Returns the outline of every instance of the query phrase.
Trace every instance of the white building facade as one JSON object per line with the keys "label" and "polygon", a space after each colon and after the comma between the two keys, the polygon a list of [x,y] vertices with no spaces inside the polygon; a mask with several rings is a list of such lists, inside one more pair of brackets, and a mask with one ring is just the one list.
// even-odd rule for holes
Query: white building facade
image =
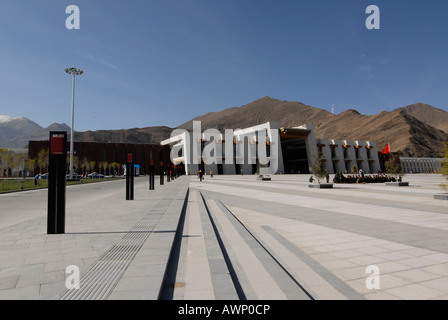
{"label": "white building facade", "polygon": [[367,173],[377,173],[380,169],[378,154],[375,143],[368,141],[334,140],[330,139],[316,139],[313,125],[306,125],[290,128],[280,128],[276,122],[270,122],[243,129],[226,129],[223,133],[213,128],[201,132],[200,122],[193,122],[193,133],[182,129],[174,130],[170,138],[161,142],[161,145],[171,145],[171,159],[175,166],[183,162],[186,174],[195,174],[200,170],[208,175],[212,170],[214,174],[253,174],[261,170],[271,174],[288,173],[310,173],[319,153],[323,154],[327,171],[331,174],[338,171],[347,172],[362,170]]}
{"label": "white building facade", "polygon": [[326,169],[329,173],[344,172],[358,172],[361,170],[366,173],[377,173],[381,170],[379,161],[377,148],[375,143],[370,141],[322,139],[317,139],[318,152],[322,152],[324,160],[325,158]]}
{"label": "white building facade", "polygon": [[434,173],[441,172],[443,158],[424,158],[404,157],[400,157],[400,161],[402,166],[403,171],[406,173]]}

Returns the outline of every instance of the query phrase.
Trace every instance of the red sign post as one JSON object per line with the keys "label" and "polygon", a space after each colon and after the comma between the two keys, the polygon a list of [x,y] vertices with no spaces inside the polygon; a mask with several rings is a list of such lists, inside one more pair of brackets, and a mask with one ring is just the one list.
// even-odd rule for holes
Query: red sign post
{"label": "red sign post", "polygon": [[65,229],[66,183],[65,177],[67,164],[66,165],[67,142],[67,132],[61,132],[50,132],[49,167],[48,196],[48,206],[47,229],[47,234],[61,234],[65,233]]}
{"label": "red sign post", "polygon": [[134,169],[133,156],[132,152],[127,154],[126,173],[126,200],[134,200]]}
{"label": "red sign post", "polygon": [[154,160],[152,159],[153,155],[152,151],[151,150],[150,157],[149,174],[149,190],[154,190],[154,171]]}

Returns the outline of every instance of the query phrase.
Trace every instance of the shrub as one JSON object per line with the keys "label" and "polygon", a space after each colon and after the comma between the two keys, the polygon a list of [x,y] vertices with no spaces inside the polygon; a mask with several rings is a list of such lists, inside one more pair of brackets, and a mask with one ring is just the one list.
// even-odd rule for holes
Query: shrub
{"label": "shrub", "polygon": [[319,184],[320,184],[322,179],[326,178],[328,176],[328,172],[325,168],[325,160],[322,153],[319,153],[316,160],[314,165],[312,168],[313,174],[317,179]]}
{"label": "shrub", "polygon": [[369,175],[352,175],[344,176],[340,171],[338,172],[337,172],[333,180],[334,183],[350,184],[355,183],[377,183],[392,182],[396,182],[396,178],[386,175],[382,174],[374,175],[375,176]]}
{"label": "shrub", "polygon": [[392,175],[396,177],[399,176],[404,176],[404,172],[401,165],[400,159],[398,155],[393,155],[389,160],[385,162],[385,166],[386,170],[387,173]]}
{"label": "shrub", "polygon": [[443,151],[444,153],[444,159],[442,162],[442,168],[441,172],[443,177],[446,179],[447,183],[442,183],[441,185],[442,189],[447,190],[448,188],[448,143],[445,143]]}

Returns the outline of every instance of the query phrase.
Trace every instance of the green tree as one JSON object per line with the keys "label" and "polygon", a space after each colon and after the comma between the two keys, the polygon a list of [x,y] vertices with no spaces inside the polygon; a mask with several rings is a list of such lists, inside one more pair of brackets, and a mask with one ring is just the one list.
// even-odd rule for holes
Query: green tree
{"label": "green tree", "polygon": [[95,166],[96,162],[92,160],[93,161],[89,161],[89,166],[91,173],[94,171]]}
{"label": "green tree", "polygon": [[12,153],[8,151],[9,152],[4,153],[3,155],[3,159],[2,159],[4,164],[4,168],[7,169],[6,174],[8,178],[9,176],[9,169],[14,166],[14,158]]}
{"label": "green tree", "polygon": [[25,156],[23,153],[19,153],[14,157],[13,166],[13,167],[17,167],[15,168],[19,170],[18,175],[19,177],[22,173],[24,178],[25,178],[25,173],[24,175],[25,167]]}
{"label": "green tree", "polygon": [[312,166],[312,170],[313,174],[317,179],[319,184],[320,184],[322,179],[326,178],[328,176],[328,172],[325,168],[325,159],[323,158],[323,154],[320,152],[314,162],[314,166]]}
{"label": "green tree", "polygon": [[42,171],[46,172],[48,167],[49,161],[49,150],[48,148],[44,149],[46,148],[40,150],[37,156],[37,166],[39,167],[41,175],[44,172]]}
{"label": "green tree", "polygon": [[115,162],[113,162],[112,161],[111,166],[113,170],[112,176],[113,175],[114,177],[116,173],[119,166],[119,163]]}
{"label": "green tree", "polygon": [[[9,152],[9,150],[2,148],[0,148],[0,170],[4,168],[5,166],[3,157]],[[3,174],[1,171],[0,176],[3,176]]]}
{"label": "green tree", "polygon": [[26,170],[33,173],[34,175],[34,172],[37,160],[35,159],[30,159],[26,161],[25,162],[25,170]]}
{"label": "green tree", "polygon": [[447,183],[442,183],[441,185],[442,189],[447,190],[448,188],[448,143],[447,141],[444,146],[443,152],[444,154],[444,159],[442,162],[442,167],[441,171],[442,175],[445,179],[447,182]]}
{"label": "green tree", "polygon": [[[6,168],[7,170],[6,164],[4,160],[4,158],[9,151],[9,150],[1,148],[0,149],[0,177],[3,177],[3,169]],[[1,179],[2,185],[2,189],[4,189],[4,179]]]}
{"label": "green tree", "polygon": [[104,175],[106,175],[106,170],[108,169],[108,165],[109,165],[107,161],[104,161],[103,164],[104,171]]}
{"label": "green tree", "polygon": [[79,172],[80,162],[79,158],[77,156],[73,156],[73,169],[75,173],[78,173]]}
{"label": "green tree", "polygon": [[399,176],[404,176],[404,172],[401,165],[400,159],[398,155],[392,155],[390,159],[389,160],[385,162],[385,165],[386,173],[390,174],[396,177]]}
{"label": "green tree", "polygon": [[83,169],[83,173],[86,174],[89,172],[90,168],[90,161],[86,158],[88,157],[84,157],[81,165]]}

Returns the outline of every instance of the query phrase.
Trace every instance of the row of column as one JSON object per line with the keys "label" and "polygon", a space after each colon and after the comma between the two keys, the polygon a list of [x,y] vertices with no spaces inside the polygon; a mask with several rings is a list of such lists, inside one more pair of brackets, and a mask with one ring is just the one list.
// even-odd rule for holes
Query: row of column
{"label": "row of column", "polygon": [[351,172],[354,168],[358,173],[361,169],[366,173],[376,173],[381,170],[380,167],[378,155],[375,144],[371,142],[367,141],[332,140],[322,139],[317,139],[317,151],[322,153],[323,157],[326,161],[326,168],[329,173],[333,174],[339,171],[344,172]]}

